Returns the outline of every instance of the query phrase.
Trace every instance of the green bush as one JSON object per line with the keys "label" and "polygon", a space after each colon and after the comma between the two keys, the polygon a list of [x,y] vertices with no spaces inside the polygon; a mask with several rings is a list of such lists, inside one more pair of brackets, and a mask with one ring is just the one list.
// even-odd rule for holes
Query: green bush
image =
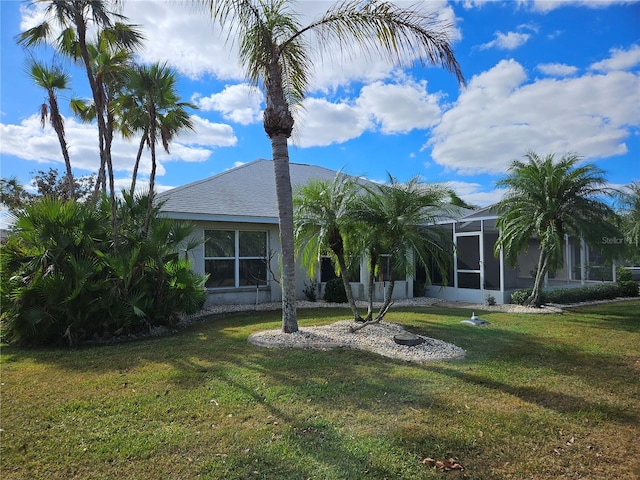
{"label": "green bush", "polygon": [[194,313],[200,309],[205,300],[204,278],[191,270],[189,261],[179,255],[179,251],[190,250],[194,245],[186,242],[193,230],[193,226],[153,215],[148,230],[142,228],[148,196],[132,199],[125,197],[119,204],[118,249],[113,248],[109,210],[107,202],[94,205],[45,197],[17,213],[15,229],[0,254],[0,300],[2,304],[1,329],[2,339],[7,342],[28,345],[44,345],[64,342],[72,345],[87,339],[147,331],[152,326],[173,325],[181,313]]}
{"label": "green bush", "polygon": [[339,303],[344,303],[348,302],[342,278],[334,278],[326,283],[325,288],[323,299],[328,302]]}
{"label": "green bush", "polygon": [[316,302],[317,300],[317,294],[318,284],[317,280],[313,279],[314,280],[311,280],[309,286],[305,281],[305,287],[303,290],[303,292],[308,300],[312,302]]}
{"label": "green bush", "polygon": [[531,294],[532,290],[530,289],[521,289],[514,291],[511,295],[511,302],[515,304],[522,305],[527,299]]}
{"label": "green bush", "polygon": [[629,269],[622,266],[621,266],[617,268],[616,272],[617,282],[623,282],[632,280],[632,273]]}
{"label": "green bush", "polygon": [[617,283],[621,291],[621,296],[626,297],[635,297],[639,296],[640,285],[636,281],[630,280],[626,280],[624,281],[618,281]]}
{"label": "green bush", "polygon": [[[638,296],[638,284],[633,281],[629,282],[605,283],[596,285],[572,288],[561,288],[549,290],[543,290],[541,293],[541,303],[555,303],[560,304],[577,303],[596,300],[603,300],[614,299],[618,297],[623,297]],[[531,293],[531,289],[522,289],[513,292],[511,296],[512,303],[517,304],[523,304]]]}

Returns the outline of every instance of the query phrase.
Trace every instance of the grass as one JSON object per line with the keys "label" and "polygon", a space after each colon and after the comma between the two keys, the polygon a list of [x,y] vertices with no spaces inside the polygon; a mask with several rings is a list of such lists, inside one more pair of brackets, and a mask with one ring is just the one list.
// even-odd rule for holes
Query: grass
{"label": "grass", "polygon": [[[72,350],[1,348],[2,382],[0,474],[1,479],[192,479],[550,479],[632,479],[640,477],[640,300],[573,309],[561,315],[531,315],[482,312],[490,327],[473,327],[459,323],[472,312],[462,309],[428,308],[391,310],[387,319],[405,324],[410,331],[449,341],[467,350],[466,360],[417,365],[354,350],[309,351],[256,348],[246,342],[250,332],[279,327],[279,312],[244,314],[210,319],[168,336],[132,343]],[[299,310],[299,325],[318,325],[348,318],[347,309]],[[421,464],[426,456],[438,460],[455,459],[466,469],[446,472]]]}

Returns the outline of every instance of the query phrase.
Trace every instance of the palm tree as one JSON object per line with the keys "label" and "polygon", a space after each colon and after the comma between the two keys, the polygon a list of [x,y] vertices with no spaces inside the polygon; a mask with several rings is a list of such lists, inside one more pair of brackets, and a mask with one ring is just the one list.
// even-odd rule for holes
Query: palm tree
{"label": "palm tree", "polygon": [[48,119],[58,138],[66,168],[67,191],[65,196],[69,199],[75,198],[74,189],[74,182],[69,153],[65,136],[63,117],[60,112],[57,97],[57,91],[68,89],[69,80],[69,76],[59,65],[52,65],[48,68],[45,64],[32,58],[28,63],[28,72],[31,78],[35,81],[37,85],[45,89],[47,93],[47,97],[40,108],[41,122],[43,129]]}
{"label": "palm tree", "polygon": [[[88,49],[96,82],[102,102],[105,106],[106,115],[105,120],[105,138],[101,140],[103,149],[110,152],[116,120],[114,116],[114,102],[123,90],[127,71],[132,67],[133,53],[130,49],[122,48],[118,43],[113,41],[113,32],[109,30],[103,30],[98,33],[96,41],[88,44]],[[101,159],[94,195],[96,195],[101,191],[106,194],[106,184],[108,175],[110,192],[114,192],[114,174],[111,162],[106,157],[110,159],[110,155],[104,155]],[[71,106],[78,118],[87,123],[97,119],[97,110],[94,101],[81,99],[72,99]]]}
{"label": "palm tree", "polygon": [[148,100],[156,103],[155,113],[156,117],[155,130],[156,144],[158,135],[165,151],[169,154],[169,145],[175,136],[185,130],[194,130],[194,124],[185,108],[198,109],[195,104],[188,102],[181,102],[176,90],[176,74],[165,66],[157,64],[150,67],[137,67],[128,73],[128,81],[125,90],[116,103],[116,110],[119,117],[119,131],[125,138],[129,138],[137,133],[141,134],[138,150],[132,176],[131,195],[135,190],[138,168],[145,144],[152,152],[152,160],[155,155],[155,149],[150,140],[151,121]]}
{"label": "palm tree", "polygon": [[[452,195],[451,189],[443,185],[422,183],[417,176],[402,184],[389,174],[387,184],[367,187],[367,194],[361,197],[356,208],[356,214],[363,227],[360,229],[363,245],[369,261],[369,306],[365,324],[351,329],[355,331],[371,323],[379,322],[385,315],[392,303],[392,298],[396,277],[403,278],[413,273],[415,264],[422,265],[429,276],[429,265],[433,264],[445,280],[451,258],[449,245],[451,241],[447,232],[436,224],[438,220],[452,217],[459,208],[451,203]],[[383,304],[374,319],[373,314],[374,283],[376,272],[385,267],[380,261],[388,259],[388,284]]]}
{"label": "palm tree", "polygon": [[102,0],[69,0],[65,1],[47,0],[32,0],[33,3],[42,3],[47,4],[45,18],[42,23],[23,32],[18,37],[18,43],[27,47],[36,46],[50,40],[51,33],[55,24],[63,30],[55,40],[58,48],[62,53],[76,60],[81,60],[85,68],[95,107],[99,136],[101,162],[109,165],[111,160],[107,142],[108,138],[106,119],[106,105],[99,78],[97,78],[87,36],[88,31],[92,25],[100,31],[108,30],[110,42],[127,49],[134,49],[140,44],[142,37],[133,26],[127,25],[117,21],[126,18],[109,9],[110,2]]}
{"label": "palm tree", "polygon": [[628,247],[632,257],[638,257],[640,253],[638,249],[640,246],[640,181],[635,181],[626,186],[616,194],[618,205],[620,209],[620,215],[622,222],[622,228],[625,238],[625,242]]}
{"label": "palm tree", "polygon": [[[17,38],[18,43],[26,47],[36,46],[53,39],[50,38],[55,26],[61,27],[62,31],[55,40],[58,50],[76,61],[80,61],[85,69],[92,94],[97,122],[101,165],[105,165],[112,171],[111,152],[111,136],[108,129],[107,118],[107,106],[102,88],[94,70],[87,35],[91,27],[97,28],[99,37],[102,31],[109,31],[107,37],[111,43],[125,49],[133,50],[139,46],[142,40],[142,36],[135,27],[121,22],[125,17],[109,9],[111,2],[103,0],[32,0],[32,3],[46,3],[45,17],[42,23],[19,34]],[[117,245],[117,230],[115,206],[115,186],[111,184],[110,198],[112,206],[112,223],[114,239],[114,249]]]}
{"label": "palm tree", "polygon": [[548,271],[554,271],[562,266],[564,235],[569,234],[585,237],[589,241],[595,242],[602,238],[602,234],[615,228],[607,219],[615,217],[613,210],[597,197],[609,195],[603,171],[591,164],[579,165],[580,158],[574,154],[567,154],[556,162],[552,153],[541,159],[534,151],[525,154],[526,162],[515,160],[510,166],[508,176],[497,182],[497,186],[508,187],[508,192],[497,205],[499,237],[493,252],[498,255],[501,248],[505,251],[507,260],[515,266],[519,252],[527,250],[532,237],[537,237],[540,243],[540,250],[533,289],[525,304],[540,306],[543,279]]}
{"label": "palm tree", "polygon": [[352,235],[355,218],[353,210],[357,194],[360,190],[358,183],[353,178],[339,172],[332,181],[320,180],[312,180],[296,191],[293,198],[294,210],[294,235],[296,247],[312,278],[320,258],[323,254],[331,253],[338,268],[336,269],[343,281],[347,298],[356,321],[361,321],[348,278],[347,252],[348,238]]}
{"label": "palm tree", "polygon": [[265,132],[271,141],[279,216],[279,225],[282,253],[282,330],[287,334],[298,330],[295,302],[295,264],[292,192],[289,169],[288,139],[291,135],[294,125],[292,109],[302,101],[308,88],[312,64],[310,56],[311,48],[308,37],[315,34],[319,50],[328,50],[337,44],[347,50],[349,41],[354,40],[365,53],[378,52],[399,63],[417,58],[421,63],[439,65],[454,73],[460,83],[464,83],[463,75],[451,48],[446,25],[436,20],[435,16],[415,8],[401,8],[394,4],[383,0],[347,0],[332,7],[318,20],[306,26],[300,24],[299,17],[291,8],[292,0],[199,0],[207,6],[213,19],[223,26],[233,25],[232,33],[237,34],[240,60],[250,81],[264,90],[266,101],[266,108],[263,115]]}
{"label": "palm tree", "polygon": [[175,135],[184,130],[193,130],[193,123],[185,109],[198,107],[188,102],[181,102],[176,88],[176,74],[165,65],[156,64],[149,66],[138,66],[128,72],[126,91],[118,101],[119,109],[122,116],[121,122],[123,131],[128,128],[142,130],[142,135],[132,181],[132,195],[134,187],[141,151],[145,143],[151,151],[151,171],[149,181],[148,213],[145,223],[145,231],[148,227],[153,203],[157,162],[156,157],[156,145],[160,140],[165,151],[169,154],[169,145]]}
{"label": "palm tree", "polygon": [[32,194],[26,191],[20,182],[17,177],[13,176],[8,178],[0,177],[0,205],[4,205],[11,213],[23,207],[32,199]]}

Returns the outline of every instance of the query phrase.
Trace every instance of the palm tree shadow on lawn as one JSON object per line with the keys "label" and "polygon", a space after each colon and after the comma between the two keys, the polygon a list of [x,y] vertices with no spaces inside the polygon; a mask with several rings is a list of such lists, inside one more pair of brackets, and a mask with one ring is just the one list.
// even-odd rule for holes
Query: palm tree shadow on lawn
{"label": "palm tree shadow on lawn", "polygon": [[[491,313],[485,312],[481,315],[493,324],[487,327],[473,327],[455,322],[443,321],[437,316],[436,320],[410,321],[406,328],[417,334],[434,337],[456,344],[467,351],[467,357],[460,365],[446,366],[424,366],[429,370],[453,377],[469,383],[501,391],[531,403],[563,413],[577,413],[583,411],[592,411],[609,420],[632,424],[640,422],[640,415],[629,410],[598,401],[593,401],[540,386],[510,384],[498,381],[488,376],[469,372],[477,369],[473,364],[496,361],[535,370],[552,370],[563,376],[579,377],[584,381],[602,386],[611,385],[614,390],[634,377],[633,367],[628,365],[628,358],[614,354],[592,353],[549,337],[539,337],[534,334],[517,332],[500,328],[502,314],[497,314],[493,319]],[[516,321],[523,322],[540,320],[520,315]],[[470,311],[461,310],[460,319],[468,318]],[[441,312],[448,317],[452,316],[451,308]],[[435,310],[428,315],[438,315],[439,311]],[[604,328],[598,323],[595,328]],[[611,370],[615,364],[615,374]]]}

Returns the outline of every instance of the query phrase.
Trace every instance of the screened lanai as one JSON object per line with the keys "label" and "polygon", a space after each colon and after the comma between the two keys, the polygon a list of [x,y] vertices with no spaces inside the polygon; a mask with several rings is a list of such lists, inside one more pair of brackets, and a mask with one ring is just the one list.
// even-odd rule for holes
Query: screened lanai
{"label": "screened lanai", "polygon": [[[533,285],[539,252],[539,241],[532,237],[527,251],[519,253],[516,267],[507,264],[503,251],[493,252],[499,233],[496,227],[497,215],[494,207],[490,206],[470,213],[456,220],[444,221],[439,225],[450,233],[453,246],[453,260],[445,286],[444,279],[434,271],[430,272],[432,283],[425,288],[425,295],[436,298],[479,303],[484,303],[490,295],[498,303],[509,303],[513,291],[524,288],[528,288]],[[545,280],[545,287],[551,288],[556,287],[578,286],[593,282],[615,280],[615,265],[605,266],[596,249],[591,248],[580,239],[565,236],[564,260],[562,269],[548,274]],[[426,273],[417,269],[415,279],[418,283],[426,281]]]}

